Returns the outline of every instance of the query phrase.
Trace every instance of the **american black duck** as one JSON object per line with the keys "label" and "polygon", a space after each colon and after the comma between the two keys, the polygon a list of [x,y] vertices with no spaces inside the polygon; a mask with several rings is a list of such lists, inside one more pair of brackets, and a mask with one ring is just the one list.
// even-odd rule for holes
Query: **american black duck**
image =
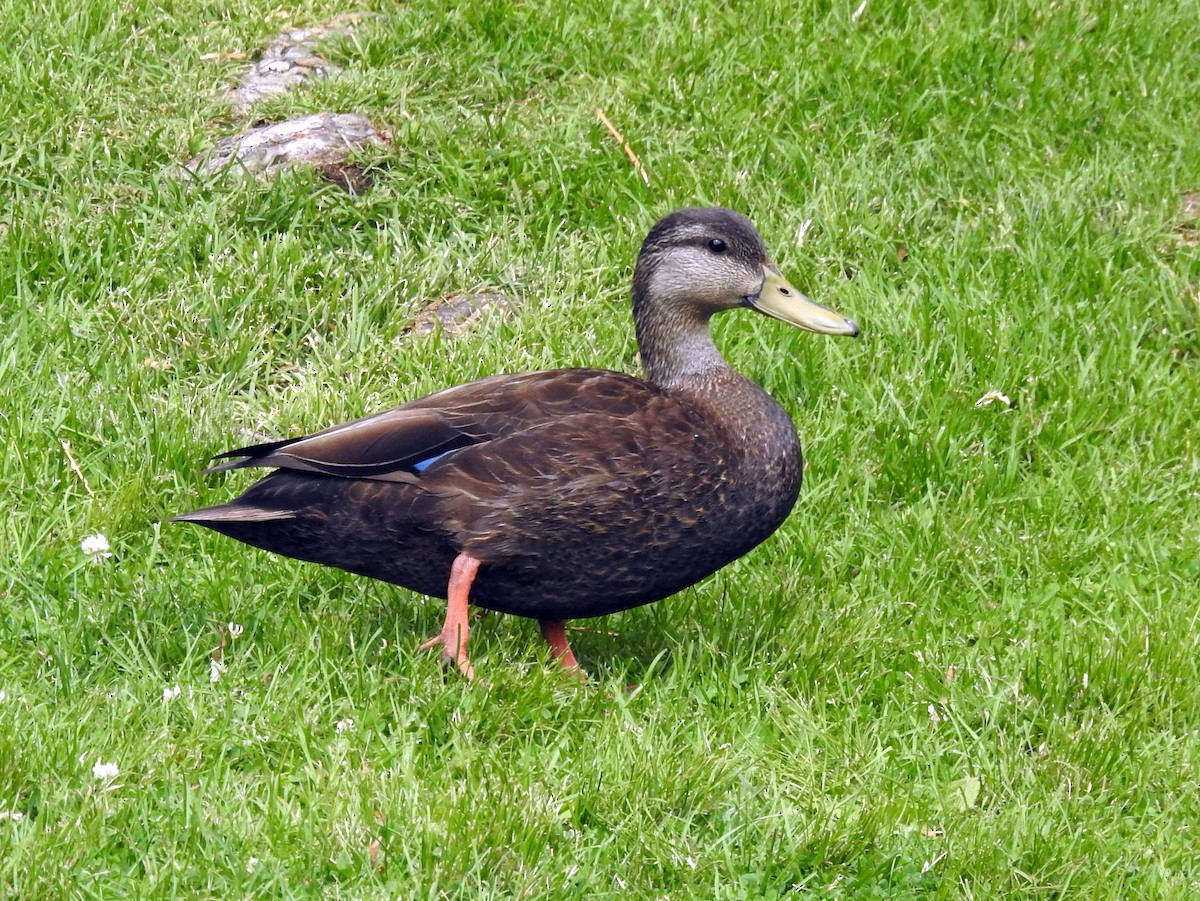
{"label": "american black duck", "polygon": [[745,306],[811,332],[855,336],[857,325],[802,295],[780,275],[750,220],[728,209],[690,208],[675,211],[654,225],[640,249],[633,280],[633,313],[645,380],[603,369],[570,369],[492,376],[304,437],[245,447],[222,454],[212,472],[247,467],[275,469],[235,500],[178,516],[262,549],[401,585],[449,601],[443,630],[421,648],[440,646],[443,661],[473,676],[467,653],[468,603],[537,620],[556,657],[567,667],[577,665],[565,635],[566,619],[599,616],[660,600],[691,585],[749,551],[773,533],[789,514],[799,494],[802,465],[796,429],[785,410],[760,387],[728,366],[709,335],[712,314]]}

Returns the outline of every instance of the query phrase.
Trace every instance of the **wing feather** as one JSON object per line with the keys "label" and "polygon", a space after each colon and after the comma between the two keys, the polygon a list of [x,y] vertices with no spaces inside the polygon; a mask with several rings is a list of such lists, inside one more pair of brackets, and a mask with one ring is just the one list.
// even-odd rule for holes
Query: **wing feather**
{"label": "wing feather", "polygon": [[246,467],[278,468],[345,478],[411,482],[450,463],[454,451],[522,433],[567,417],[588,413],[604,413],[620,419],[632,415],[659,391],[634,377],[604,370],[572,369],[491,377],[450,388],[392,409],[320,431],[312,435],[239,448],[216,456],[221,462],[205,471],[211,473]]}

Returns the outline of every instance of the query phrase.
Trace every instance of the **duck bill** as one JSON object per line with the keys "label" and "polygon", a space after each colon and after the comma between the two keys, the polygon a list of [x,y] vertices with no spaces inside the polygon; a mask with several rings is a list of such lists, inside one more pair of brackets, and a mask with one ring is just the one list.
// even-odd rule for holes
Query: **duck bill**
{"label": "duck bill", "polygon": [[764,265],[764,282],[757,297],[746,298],[747,305],[767,315],[805,330],[827,335],[855,336],[859,335],[859,328],[854,322],[843,317],[831,309],[813,301],[793,287],[782,275]]}

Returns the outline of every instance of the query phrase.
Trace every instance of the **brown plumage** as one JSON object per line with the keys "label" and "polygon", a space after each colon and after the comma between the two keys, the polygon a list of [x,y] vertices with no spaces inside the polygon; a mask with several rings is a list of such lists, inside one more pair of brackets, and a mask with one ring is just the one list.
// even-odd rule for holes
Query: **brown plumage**
{"label": "brown plumage", "polygon": [[740,557],[775,531],[793,507],[801,482],[800,444],[789,416],[765,391],[729,367],[712,342],[707,320],[718,311],[747,306],[811,331],[855,336],[858,326],[802,296],[778,274],[751,222],[727,209],[696,208],[676,211],[656,224],[643,243],[634,276],[633,311],[646,380],[600,369],[573,369],[494,376],[436,393],[385,412],[304,437],[238,449],[212,471],[248,467],[276,469],[235,500],[174,518],[196,522],[257,547],[449,598],[446,625],[425,647],[441,645],[443,659],[469,675],[466,602],[538,620],[557,657],[574,667],[563,624],[566,619],[604,615],[668,597]]}

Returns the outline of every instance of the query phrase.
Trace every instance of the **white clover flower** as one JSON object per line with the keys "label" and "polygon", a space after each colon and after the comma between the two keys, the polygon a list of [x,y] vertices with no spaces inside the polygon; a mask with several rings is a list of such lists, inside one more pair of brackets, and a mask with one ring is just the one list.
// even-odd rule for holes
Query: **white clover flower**
{"label": "white clover flower", "polygon": [[210,667],[210,682],[215,683],[219,681],[225,670],[225,665],[217,660],[211,660]]}
{"label": "white clover flower", "polygon": [[338,721],[335,725],[335,731],[340,734],[354,730],[355,724],[353,718],[345,718]]}
{"label": "white clover flower", "polygon": [[106,537],[102,534],[97,533],[86,537],[81,544],[81,548],[84,554],[95,559],[104,559],[112,556],[109,543]]}
{"label": "white clover flower", "polygon": [[181,696],[181,688],[177,683],[176,685],[162,689],[164,690],[162,695],[164,702],[170,702]]}
{"label": "white clover flower", "polygon": [[236,639],[244,632],[244,627],[241,625],[231,621],[227,625],[228,633],[230,637]]}
{"label": "white clover flower", "polygon": [[96,763],[93,765],[92,770],[94,777],[100,780],[109,781],[116,778],[119,774],[119,769],[116,763],[105,763],[98,757]]}

